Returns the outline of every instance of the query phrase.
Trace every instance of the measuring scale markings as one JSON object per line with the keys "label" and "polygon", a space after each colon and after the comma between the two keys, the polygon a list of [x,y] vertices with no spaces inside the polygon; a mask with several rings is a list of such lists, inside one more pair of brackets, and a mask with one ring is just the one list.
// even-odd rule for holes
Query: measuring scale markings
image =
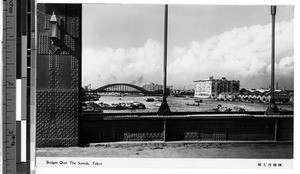
{"label": "measuring scale markings", "polygon": [[[34,154],[29,153],[35,148],[29,148],[31,140],[29,135],[31,129],[31,125],[27,124],[26,119],[28,117],[34,116],[24,111],[23,114],[27,113],[26,115],[22,115],[22,107],[27,108],[29,103],[34,102],[34,96],[28,100],[27,89],[35,83],[26,80],[28,71],[18,71],[21,65],[26,66],[25,70],[32,67],[28,64],[27,59],[28,55],[34,57],[33,51],[35,46],[35,38],[34,34],[25,35],[28,33],[34,33],[34,16],[30,13],[35,11],[35,0],[30,0],[26,1],[22,0],[16,1],[18,0],[3,0],[3,42],[2,46],[3,62],[3,123],[2,129],[3,137],[3,166],[3,173],[9,174],[22,173],[31,173],[35,171],[30,168],[34,168],[34,161],[32,162],[30,157],[35,157]],[[28,24],[22,27],[29,31],[20,32],[17,27],[17,23],[23,24],[25,22]],[[20,62],[20,55],[16,52],[22,50],[27,50],[27,54],[22,52],[21,56],[21,60],[25,58],[24,62]],[[17,18],[17,14],[26,15],[25,21]],[[33,42],[28,46],[25,41],[30,38],[33,38]],[[17,39],[18,34],[22,35],[22,40]],[[20,77],[17,71],[22,72]],[[22,44],[20,49],[19,44]],[[27,137],[23,134],[28,134]],[[28,84],[22,82],[27,82]]]}
{"label": "measuring scale markings", "polygon": [[3,100],[3,114],[6,116],[3,119],[3,173],[9,174],[12,173],[16,173],[16,130],[16,33],[16,21],[16,0],[11,0],[7,1],[4,1],[3,6],[4,9],[3,14],[4,19],[3,24],[3,76]]}

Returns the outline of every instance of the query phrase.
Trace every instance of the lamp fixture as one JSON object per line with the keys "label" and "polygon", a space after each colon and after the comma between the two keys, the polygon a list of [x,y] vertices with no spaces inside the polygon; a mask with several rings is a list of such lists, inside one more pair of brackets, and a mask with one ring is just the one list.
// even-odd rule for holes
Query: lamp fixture
{"label": "lamp fixture", "polygon": [[57,15],[56,17],[54,10],[53,13],[51,17],[49,22],[50,24],[50,32],[49,37],[52,38],[57,38],[58,36],[58,24]]}

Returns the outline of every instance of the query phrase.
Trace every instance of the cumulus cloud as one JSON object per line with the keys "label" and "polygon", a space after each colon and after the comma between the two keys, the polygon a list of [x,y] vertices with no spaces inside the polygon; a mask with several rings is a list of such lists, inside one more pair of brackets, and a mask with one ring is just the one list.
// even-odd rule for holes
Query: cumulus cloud
{"label": "cumulus cloud", "polygon": [[[293,86],[294,82],[293,80],[294,78],[294,54],[293,56],[281,58],[278,63],[275,63],[275,68],[276,72],[275,75],[276,79],[275,80],[280,83],[279,84],[281,88],[293,88],[289,86]],[[271,70],[271,64],[269,64],[266,69],[267,74],[270,74]]]}
{"label": "cumulus cloud", "polygon": [[[213,36],[203,41],[194,41],[185,47],[177,47],[169,48],[168,77],[168,84],[178,87],[193,87],[193,80],[206,79],[210,76],[218,78],[225,76],[229,79],[236,79],[241,81],[242,87],[251,88],[268,87],[270,83],[270,73],[269,69],[271,60],[271,24],[265,25],[257,25],[249,27],[238,28],[234,28],[221,34]],[[163,44],[149,38],[142,47],[126,49],[120,48],[104,48],[99,50],[89,49],[83,50],[83,85],[91,83],[98,86],[110,83],[123,82],[140,85],[151,82],[162,83]],[[293,32],[294,20],[280,22],[276,24],[276,78],[281,85],[289,88],[293,88],[294,54],[294,37]]]}
{"label": "cumulus cloud", "polygon": [[142,85],[149,82],[162,83],[162,64],[163,46],[159,42],[149,39],[145,43],[142,47],[136,48],[127,49],[119,48],[115,49],[111,48],[106,48],[98,50],[93,49],[89,49],[83,50],[83,85],[92,84],[95,88],[110,83],[132,83],[138,85]]}
{"label": "cumulus cloud", "polygon": [[[206,79],[212,75],[218,78],[225,76],[230,79],[236,79],[240,80],[242,86],[251,88],[254,87],[269,87],[270,72],[265,70],[270,66],[271,58],[271,24],[262,26],[258,25],[250,27],[236,28],[218,35],[209,38],[202,42],[192,42],[189,47],[183,48],[179,48],[177,47],[172,50],[172,56],[173,63],[169,65],[169,71],[170,83],[183,82],[183,84],[191,83],[191,81],[199,79]],[[294,60],[293,33],[293,19],[292,21],[277,23],[276,26],[276,49],[277,79],[286,79],[284,85],[290,88],[293,88],[293,64]]]}

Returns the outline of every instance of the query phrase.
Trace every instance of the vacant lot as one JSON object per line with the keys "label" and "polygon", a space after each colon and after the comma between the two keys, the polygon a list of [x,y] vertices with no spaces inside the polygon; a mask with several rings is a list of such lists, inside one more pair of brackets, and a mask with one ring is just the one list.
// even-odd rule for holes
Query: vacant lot
{"label": "vacant lot", "polygon": [[236,158],[259,159],[293,159],[293,143],[289,142],[282,142],[278,143],[268,142],[253,143],[249,142],[235,143],[231,142],[221,143],[210,143],[196,142],[192,143],[182,142],[167,142],[169,143],[160,142],[152,143],[114,143],[98,144],[91,147],[81,147],[59,148],[37,148],[37,157],[115,157],[158,158]]}

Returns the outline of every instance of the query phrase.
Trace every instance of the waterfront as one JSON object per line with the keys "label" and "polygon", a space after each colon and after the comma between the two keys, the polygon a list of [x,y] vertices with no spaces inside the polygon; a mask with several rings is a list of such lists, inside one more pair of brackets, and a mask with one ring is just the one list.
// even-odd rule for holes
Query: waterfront
{"label": "waterfront", "polygon": [[[231,111],[236,111],[237,108],[242,108],[248,111],[264,111],[268,108],[268,103],[262,103],[254,102],[254,103],[239,101],[218,101],[214,99],[202,99],[203,103],[199,103],[199,106],[188,106],[187,103],[192,104],[190,103],[195,103],[195,98],[185,97],[171,97],[171,96],[167,98],[168,104],[172,112],[199,112],[206,111],[208,112],[215,111],[215,110],[219,104],[224,108],[229,108],[233,110]],[[131,101],[137,101],[143,103],[146,107],[146,109],[140,110],[104,110],[104,113],[122,113],[126,112],[130,113],[141,112],[157,112],[160,106],[161,101],[157,100],[150,102],[146,102],[147,98],[152,98],[156,99],[161,98],[156,96],[121,96],[123,97],[117,96],[103,96],[95,103],[101,103],[101,102],[109,104],[116,103],[125,103]],[[293,111],[293,104],[278,104],[278,108],[283,111]]]}

